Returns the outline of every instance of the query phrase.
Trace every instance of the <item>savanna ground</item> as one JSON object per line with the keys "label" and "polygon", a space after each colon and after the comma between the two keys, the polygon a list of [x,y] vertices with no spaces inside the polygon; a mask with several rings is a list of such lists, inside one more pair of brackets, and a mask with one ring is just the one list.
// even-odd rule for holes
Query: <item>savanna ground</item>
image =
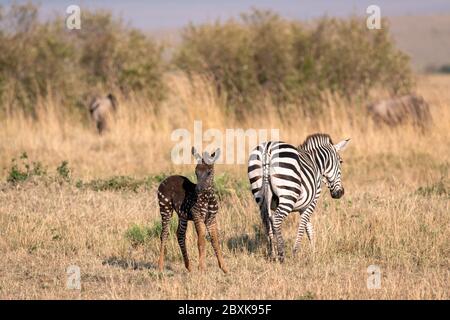
{"label": "savanna ground", "polygon": [[[317,120],[294,115],[282,121],[273,106],[243,122],[223,113],[211,87],[201,81],[193,90],[185,76],[174,75],[166,77],[172,92],[168,102],[158,110],[139,97],[121,97],[121,108],[112,130],[100,138],[94,129],[64,116],[52,99],[40,101],[37,109],[38,121],[19,115],[0,120],[0,299],[350,299],[448,299],[450,290],[449,192],[450,120],[450,78],[442,76],[418,77],[418,92],[430,103],[434,124],[424,135],[407,125],[394,130],[377,126],[363,112],[360,105],[355,105],[353,114],[347,114],[341,100],[331,96],[328,101],[330,113]],[[292,215],[284,221],[283,232],[287,247],[287,259],[283,265],[266,260],[266,246],[258,211],[248,186],[245,165],[216,165],[216,186],[220,193],[219,225],[222,245],[229,274],[224,275],[219,269],[210,244],[207,253],[207,272],[185,271],[172,225],[164,274],[157,271],[160,220],[156,196],[157,183],[169,173],[183,173],[192,177],[194,166],[177,166],[170,163],[171,131],[177,128],[192,130],[195,119],[203,121],[203,128],[279,128],[282,140],[299,145],[309,133],[327,132],[336,140],[351,136],[351,143],[343,155],[343,178],[346,194],[341,200],[335,200],[325,191],[312,218],[316,231],[316,248],[313,254],[305,236],[298,258],[290,255],[297,228],[298,215]],[[81,291],[66,289],[67,269],[72,264],[81,268]],[[366,285],[368,265],[378,265],[382,271],[381,289],[369,290]],[[192,263],[197,266],[196,235],[190,223],[187,237]]]}

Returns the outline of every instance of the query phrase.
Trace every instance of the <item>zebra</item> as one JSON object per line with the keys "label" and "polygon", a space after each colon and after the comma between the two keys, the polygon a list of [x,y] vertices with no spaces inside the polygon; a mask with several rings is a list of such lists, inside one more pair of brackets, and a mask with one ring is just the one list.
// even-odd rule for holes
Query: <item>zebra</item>
{"label": "zebra", "polygon": [[[276,259],[275,254],[276,250],[280,262],[284,262],[284,243],[281,231],[281,225],[284,218],[292,212],[300,212],[300,220],[296,239],[293,250],[293,255],[295,256],[305,230],[312,246],[314,249],[313,226],[309,219],[315,208],[321,192],[321,180],[326,183],[333,199],[340,199],[344,194],[344,189],[341,179],[341,169],[342,159],[339,154],[347,145],[350,139],[345,139],[334,145],[328,134],[319,133],[308,136],[304,142],[298,148],[294,146],[281,141],[267,141],[254,148],[250,154],[248,164],[248,175],[253,195],[260,209],[261,216],[268,241],[269,252],[272,259]],[[274,244],[274,235],[277,245]]]}
{"label": "zebra", "polygon": [[228,270],[225,266],[219,244],[216,217],[218,210],[218,205],[214,189],[214,162],[220,157],[220,149],[218,149],[210,155],[205,151],[202,156],[192,147],[192,154],[198,163],[195,169],[197,180],[197,184],[192,183],[188,178],[178,175],[171,176],[162,181],[158,188],[158,196],[162,225],[160,254],[158,266],[160,271],[163,271],[165,247],[169,229],[169,224],[174,209],[179,217],[177,236],[178,241],[187,271],[191,271],[191,268],[185,242],[187,226],[189,220],[193,220],[196,228],[198,239],[199,261],[199,268],[202,272],[205,268],[205,233],[208,231],[214,251],[218,261],[219,266],[225,274]]}
{"label": "zebra", "polygon": [[113,94],[109,93],[106,97],[94,97],[89,106],[89,110],[91,117],[95,123],[98,133],[98,134],[102,135],[104,131],[108,129],[108,124],[112,114],[116,113],[118,106],[118,102],[116,98]]}

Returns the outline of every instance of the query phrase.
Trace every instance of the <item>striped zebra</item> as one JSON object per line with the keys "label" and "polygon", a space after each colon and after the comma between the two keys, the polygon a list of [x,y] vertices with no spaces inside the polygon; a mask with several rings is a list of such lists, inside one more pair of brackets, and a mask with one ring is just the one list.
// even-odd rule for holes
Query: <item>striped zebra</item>
{"label": "striped zebra", "polygon": [[[284,243],[281,231],[281,225],[284,218],[292,212],[300,212],[300,220],[293,252],[295,256],[305,230],[312,246],[313,246],[313,227],[310,221],[310,217],[314,210],[321,192],[321,181],[324,180],[330,190],[332,198],[339,199],[345,194],[341,179],[341,167],[342,159],[338,152],[344,149],[350,139],[346,139],[334,145],[328,134],[314,134],[307,137],[304,143],[297,148],[282,141],[268,141],[257,146],[250,154],[248,165],[248,174],[253,195],[260,208],[261,216],[268,240],[269,250],[271,258],[275,258],[275,252],[279,253],[278,258],[282,263],[284,259]],[[275,235],[276,247],[274,242]]]}

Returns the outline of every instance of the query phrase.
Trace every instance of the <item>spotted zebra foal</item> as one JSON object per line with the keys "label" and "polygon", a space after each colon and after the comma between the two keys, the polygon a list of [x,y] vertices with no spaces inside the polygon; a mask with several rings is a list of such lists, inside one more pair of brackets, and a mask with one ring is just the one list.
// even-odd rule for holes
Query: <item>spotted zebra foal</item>
{"label": "spotted zebra foal", "polygon": [[196,149],[192,146],[192,154],[198,163],[195,169],[195,173],[197,178],[197,184],[192,183],[188,178],[178,175],[171,176],[165,179],[160,185],[158,189],[158,195],[160,210],[162,221],[161,244],[159,260],[159,270],[163,271],[166,240],[167,240],[169,224],[174,209],[177,213],[179,217],[177,233],[177,237],[186,268],[191,272],[191,267],[185,242],[186,236],[186,232],[189,220],[193,220],[195,225],[198,238],[199,264],[199,268],[202,272],[205,268],[205,235],[208,230],[212,245],[220,267],[225,274],[227,271],[223,259],[221,250],[219,245],[217,224],[216,223],[216,215],[218,211],[218,205],[213,185],[214,177],[214,162],[220,157],[220,148],[210,155],[205,151],[202,156],[197,153]]}
{"label": "spotted zebra foal", "polygon": [[284,261],[284,243],[281,231],[281,224],[285,217],[296,211],[300,213],[300,221],[296,240],[293,249],[293,254],[297,252],[300,242],[305,231],[312,245],[313,243],[313,227],[310,221],[310,217],[314,210],[321,192],[321,180],[325,181],[330,191],[332,199],[340,199],[344,194],[344,189],[341,179],[341,167],[342,159],[339,152],[343,150],[350,139],[346,139],[334,145],[328,134],[314,134],[307,137],[304,143],[298,147],[279,141],[268,141],[257,146],[250,154],[248,168],[248,174],[253,195],[260,208],[260,212],[268,239],[270,256],[275,259],[275,250],[280,261]]}

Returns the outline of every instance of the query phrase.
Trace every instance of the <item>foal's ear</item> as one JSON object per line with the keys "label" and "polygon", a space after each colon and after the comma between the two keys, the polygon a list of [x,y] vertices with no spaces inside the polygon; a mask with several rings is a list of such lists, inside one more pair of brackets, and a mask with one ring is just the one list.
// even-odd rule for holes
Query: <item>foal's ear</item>
{"label": "foal's ear", "polygon": [[217,160],[220,156],[221,152],[220,148],[216,149],[211,155],[212,160],[213,159],[212,161],[214,162],[217,161]]}
{"label": "foal's ear", "polygon": [[207,164],[211,165],[215,163],[220,156],[221,153],[220,148],[219,148],[210,155],[205,151],[204,156],[204,160]]}
{"label": "foal's ear", "polygon": [[200,154],[199,154],[194,146],[192,146],[191,152],[194,157],[197,161],[202,161],[202,158]]}
{"label": "foal's ear", "polygon": [[334,145],[335,148],[337,152],[344,151],[347,146],[347,145],[350,140],[350,138],[346,138],[348,139],[345,139]]}

